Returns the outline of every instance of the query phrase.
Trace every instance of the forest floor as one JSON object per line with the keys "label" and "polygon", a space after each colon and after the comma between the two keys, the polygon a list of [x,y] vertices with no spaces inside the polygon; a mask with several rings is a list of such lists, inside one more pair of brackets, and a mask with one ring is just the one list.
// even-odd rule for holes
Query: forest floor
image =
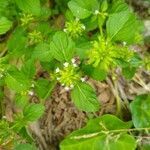
{"label": "forest floor", "polygon": [[[95,113],[88,113],[82,112],[76,109],[76,108],[70,99],[70,95],[66,92],[58,85],[53,92],[51,97],[47,100],[45,104],[46,108],[46,111],[43,117],[40,121],[35,123],[30,126],[30,129],[35,137],[38,146],[40,150],[57,150],[60,142],[63,138],[73,131],[80,128],[85,125],[88,119],[93,117],[100,116],[106,113],[116,114],[116,99],[120,99],[122,106],[121,110],[122,112],[122,118],[127,121],[131,119],[130,113],[128,107],[131,100],[133,100],[136,95],[142,94],[150,92],[150,73],[141,68],[136,74],[133,79],[134,80],[129,81],[125,80],[120,74],[120,70],[115,71],[118,73],[116,81],[112,79],[111,74],[106,81],[102,82],[95,81],[90,79],[88,81],[95,89],[99,100],[101,104],[101,108],[99,112]],[[146,37],[150,36],[150,20],[148,20],[150,17],[150,13],[148,9],[149,7],[147,2],[132,0],[133,1],[128,1],[130,5],[132,5],[137,13],[143,19],[146,28],[145,35]],[[145,45],[141,46],[137,45],[132,47],[142,55],[146,52],[150,52],[150,44],[146,40]],[[58,19],[62,19],[62,16],[58,18],[57,22],[62,22]]]}
{"label": "forest floor", "polygon": [[[82,127],[85,125],[88,119],[103,115],[104,114],[117,114],[117,108],[116,99],[120,99],[121,104],[122,119],[126,121],[130,120],[131,118],[130,112],[128,108],[129,106],[128,104],[134,99],[136,95],[142,94],[150,92],[150,73],[142,68],[140,68],[132,80],[125,80],[121,75],[120,70],[116,70],[117,76],[115,80],[110,75],[106,81],[100,82],[89,79],[87,80],[95,90],[97,94],[99,100],[101,104],[101,109],[96,113],[86,113],[78,110],[74,105],[70,98],[69,93],[63,90],[61,86],[57,85],[55,89],[52,94],[45,103],[46,110],[44,115],[41,120],[30,125],[29,130],[32,132],[38,147],[39,147],[39,150],[57,150],[59,146],[60,141],[64,139],[67,135],[73,131]],[[142,20],[144,20],[145,28],[145,34],[144,32],[145,40],[145,44],[141,46],[135,44],[132,48],[138,52],[139,52],[142,57],[145,52],[150,53],[150,3],[143,0],[127,0],[130,6],[131,4],[135,11]],[[59,23],[63,22],[63,18],[61,14],[56,20],[56,25],[61,26]],[[10,104],[6,102],[6,112],[10,113]]]}

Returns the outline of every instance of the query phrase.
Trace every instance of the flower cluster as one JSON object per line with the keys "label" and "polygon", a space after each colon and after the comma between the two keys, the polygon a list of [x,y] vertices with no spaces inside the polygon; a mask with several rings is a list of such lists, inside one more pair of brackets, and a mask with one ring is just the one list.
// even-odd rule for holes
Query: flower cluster
{"label": "flower cluster", "polygon": [[24,14],[26,13],[22,14],[20,21],[21,21],[21,26],[26,26],[35,19],[33,18],[32,14]]}
{"label": "flower cluster", "polygon": [[114,48],[112,44],[106,41],[104,41],[106,40],[102,38],[100,39],[98,40],[100,41],[95,41],[93,42],[93,46],[91,50],[89,50],[88,55],[88,63],[93,65],[95,67],[99,67],[104,70],[108,71],[111,65],[112,66],[114,63],[114,58],[116,55],[116,51],[115,53]]}
{"label": "flower cluster", "polygon": [[34,44],[41,42],[43,39],[42,33],[36,30],[33,31],[28,34],[29,42],[31,45]]}
{"label": "flower cluster", "polygon": [[75,20],[68,22],[66,22],[64,32],[67,32],[71,37],[76,38],[80,36],[81,34],[82,36],[82,32],[85,30],[85,26],[78,20],[80,19],[75,19]]}
{"label": "flower cluster", "polygon": [[68,91],[73,88],[74,88],[74,87],[77,83],[81,81],[84,82],[85,80],[86,79],[81,77],[81,73],[79,72],[79,68],[75,61],[77,60],[73,59],[72,58],[71,63],[66,62],[63,64],[63,68],[61,69],[57,67],[55,71],[55,77],[58,82],[62,84],[61,85],[66,89],[64,90]]}

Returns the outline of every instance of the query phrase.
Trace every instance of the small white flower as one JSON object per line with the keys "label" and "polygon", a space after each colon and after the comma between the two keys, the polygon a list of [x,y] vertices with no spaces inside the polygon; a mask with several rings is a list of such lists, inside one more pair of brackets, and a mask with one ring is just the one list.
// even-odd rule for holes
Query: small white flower
{"label": "small white flower", "polygon": [[85,77],[81,78],[82,83],[83,82],[87,81],[86,80]]}
{"label": "small white flower", "polygon": [[68,67],[69,63],[67,62],[66,61],[63,65],[65,66],[63,67]]}
{"label": "small white flower", "polygon": [[127,43],[124,41],[123,44],[125,47]]}
{"label": "small white flower", "polygon": [[82,25],[81,27],[84,31],[86,29],[85,25]]}
{"label": "small white flower", "polygon": [[77,61],[76,60],[75,58],[72,58],[71,61],[73,64]]}
{"label": "small white flower", "polygon": [[74,63],[73,65],[74,67],[78,67],[78,65]]}
{"label": "small white flower", "polygon": [[71,83],[70,88],[74,88],[74,85],[72,84]]}
{"label": "small white flower", "polygon": [[64,32],[67,32],[67,29],[63,29]]}
{"label": "small white flower", "polygon": [[94,14],[97,15],[99,14],[99,11],[97,10],[95,10]]}
{"label": "small white flower", "polygon": [[28,93],[31,97],[32,95],[33,97],[34,93],[33,91],[29,91]]}
{"label": "small white flower", "polygon": [[69,91],[71,89],[68,87],[63,88],[67,91]]}
{"label": "small white flower", "polygon": [[60,80],[60,78],[58,77],[55,79]]}
{"label": "small white flower", "polygon": [[60,72],[60,69],[58,68],[57,67],[55,71],[56,73]]}

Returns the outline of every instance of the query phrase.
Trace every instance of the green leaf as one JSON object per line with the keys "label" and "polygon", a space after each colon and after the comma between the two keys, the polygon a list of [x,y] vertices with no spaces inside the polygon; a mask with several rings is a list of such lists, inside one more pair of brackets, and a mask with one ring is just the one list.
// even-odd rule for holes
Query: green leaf
{"label": "green leaf", "polygon": [[53,57],[59,61],[63,62],[68,61],[70,61],[73,56],[74,52],[75,45],[73,41],[72,42],[71,38],[69,38],[65,32],[56,32],[56,33],[53,37],[53,39],[51,43],[50,42],[50,47]]}
{"label": "green leaf", "polygon": [[39,16],[41,11],[40,0],[15,0],[16,3],[19,8],[26,13],[31,13],[31,14]]}
{"label": "green leaf", "polygon": [[51,82],[51,84],[48,80],[44,79],[40,78],[42,79],[38,79],[35,85],[35,90],[37,94],[40,98],[45,100],[45,99],[49,98],[48,97],[51,93],[55,85],[55,83]]}
{"label": "green leaf", "polygon": [[149,110],[150,106],[150,95],[141,95],[137,96],[133,102],[132,102],[130,106],[131,110],[133,123],[136,128],[139,128],[150,127],[150,108]]}
{"label": "green leaf", "polygon": [[34,50],[32,56],[32,58],[37,59],[43,62],[50,62],[52,58],[52,53],[50,49],[50,46],[46,43],[41,43],[37,45]]}
{"label": "green leaf", "polygon": [[36,149],[33,145],[29,144],[19,144],[13,149],[16,150],[36,150]]}
{"label": "green leaf", "polygon": [[123,1],[125,0],[113,0],[113,2],[110,9],[109,10],[108,9],[109,13],[113,14],[111,13],[117,13],[125,11],[128,11],[129,9],[128,5],[126,5],[128,4]]}
{"label": "green leaf", "polygon": [[74,89],[73,89],[71,93],[71,97],[77,108],[79,108],[81,110],[88,112],[94,112],[98,110],[100,106],[100,105],[98,101],[95,93],[90,85],[84,83],[80,83],[76,85]]}
{"label": "green leaf", "polygon": [[31,59],[26,62],[25,63],[21,70],[23,72],[21,73],[25,73],[24,74],[28,79],[32,80],[36,72],[34,61]]}
{"label": "green leaf", "polygon": [[88,41],[88,39],[82,38],[78,38],[78,41],[76,41],[76,48],[75,49],[76,53],[80,58],[81,59],[85,59],[86,57],[87,52],[91,47],[91,42]]}
{"label": "green leaf", "polygon": [[138,31],[139,24],[138,23],[135,16],[131,13],[128,11],[122,11],[124,12],[117,13],[110,15],[110,16],[107,22],[107,33],[110,39],[114,41],[124,41],[128,43],[130,43],[134,42],[136,34]]}
{"label": "green leaf", "polygon": [[35,121],[40,118],[43,114],[45,109],[43,105],[41,104],[30,104],[24,108],[23,112],[24,116],[27,121],[31,121],[31,122]]}
{"label": "green leaf", "polygon": [[121,60],[120,66],[122,66],[122,72],[125,78],[128,79],[132,79],[134,76],[136,72],[137,68],[139,68],[139,67],[142,63],[142,61],[140,57],[136,54],[134,54],[134,55],[129,62],[125,62],[123,63],[124,60]]}
{"label": "green leaf", "polygon": [[8,40],[8,44],[7,44],[10,55],[11,54],[14,56],[20,56],[20,55],[24,54],[24,49],[25,51],[27,40],[27,36],[26,38],[25,32],[23,28],[17,28],[12,34],[11,38]]}
{"label": "green leaf", "polygon": [[30,87],[30,83],[24,74],[15,68],[11,69],[11,70],[7,72],[7,77],[6,75],[5,81],[8,87],[13,90],[19,93],[24,92],[26,92],[29,88]]}
{"label": "green leaf", "polygon": [[[73,149],[84,150],[90,149],[97,150],[116,150],[120,149],[122,150],[126,150],[127,148],[131,150],[135,150],[136,148],[136,140],[131,136],[127,134],[127,130],[125,129],[129,129],[131,126],[132,125],[131,122],[124,122],[112,115],[104,115],[104,116],[93,119],[88,122],[86,126],[79,130],[75,131],[69,135],[66,139],[61,142],[60,147],[61,150],[75,150]],[[121,129],[124,132],[120,133]]]}
{"label": "green leaf", "polygon": [[94,14],[94,11],[99,9],[99,4],[97,0],[83,0],[85,1],[77,0],[71,0],[68,4],[68,5],[70,9],[74,15],[75,16],[78,18],[83,19],[89,17],[93,12]]}
{"label": "green leaf", "polygon": [[12,22],[5,17],[0,17],[0,35],[5,34],[12,26]]}
{"label": "green leaf", "polygon": [[107,76],[107,72],[104,70],[102,70],[99,68],[98,67],[96,68],[90,65],[86,65],[82,67],[84,68],[83,69],[86,75],[88,75],[94,79],[97,80],[101,81],[105,80]]}
{"label": "green leaf", "polygon": [[134,76],[136,72],[136,68],[135,67],[131,67],[130,66],[122,68],[122,72],[123,76],[127,79],[132,79]]}
{"label": "green leaf", "polygon": [[15,105],[20,108],[24,108],[28,102],[29,99],[28,96],[19,94],[17,95],[16,96],[15,101]]}

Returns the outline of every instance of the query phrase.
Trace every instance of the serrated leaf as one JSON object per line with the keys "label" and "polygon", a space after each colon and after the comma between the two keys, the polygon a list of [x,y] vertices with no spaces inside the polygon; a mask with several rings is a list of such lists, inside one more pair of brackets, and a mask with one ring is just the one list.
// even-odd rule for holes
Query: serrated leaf
{"label": "serrated leaf", "polygon": [[69,38],[65,32],[56,32],[56,33],[53,37],[53,39],[51,43],[50,44],[50,49],[52,53],[53,57],[59,61],[63,62],[68,61],[70,61],[73,56],[74,52],[75,45],[71,38]]}
{"label": "serrated leaf", "polygon": [[43,105],[41,104],[30,104],[24,108],[23,112],[24,116],[27,121],[32,121],[30,122],[35,121],[40,118],[43,114],[45,109]]}
{"label": "serrated leaf", "polygon": [[29,61],[28,59],[27,63],[26,61],[22,68],[21,70],[23,74],[24,73],[25,76],[30,80],[32,80],[33,76],[34,77],[36,70],[34,62],[31,58]]}
{"label": "serrated leaf", "polygon": [[16,106],[20,108],[24,108],[28,102],[29,99],[27,95],[23,95],[20,94],[16,95],[15,102]]}
{"label": "serrated leaf", "polygon": [[13,90],[19,93],[24,92],[25,92],[29,89],[30,85],[29,81],[28,80],[23,73],[16,69],[11,69],[13,70],[8,71],[6,76],[5,81],[8,87]]}
{"label": "serrated leaf", "polygon": [[149,110],[150,106],[150,95],[139,95],[141,96],[137,96],[133,102],[132,102],[130,106],[131,110],[133,123],[136,128],[139,128],[150,127],[150,108]]}
{"label": "serrated leaf", "polygon": [[51,92],[53,89],[55,85],[55,83],[51,82],[51,84],[48,80],[44,79],[40,78],[42,79],[38,79],[35,85],[35,90],[37,94],[40,98],[45,100],[47,97],[48,99],[48,97],[51,93]]}
{"label": "serrated leaf", "polygon": [[131,13],[128,11],[122,11],[124,12],[117,13],[110,15],[109,19],[108,20],[106,25],[107,27],[107,34],[111,40],[116,41],[124,41],[128,43],[131,43],[135,41],[135,36],[138,31],[138,23],[135,16]]}
{"label": "serrated leaf", "polygon": [[126,5],[128,4],[123,1],[125,0],[113,0],[113,2],[110,9],[109,10],[108,9],[109,13],[113,14],[111,13],[117,13],[125,11],[128,11],[129,9],[128,5]]}
{"label": "serrated leaf", "polygon": [[37,45],[34,50],[32,56],[32,58],[37,59],[43,62],[50,62],[52,58],[52,53],[50,49],[50,46],[46,43],[41,43]]}
{"label": "serrated leaf", "polygon": [[0,35],[5,34],[12,26],[12,22],[5,17],[0,17]]}
{"label": "serrated leaf", "polygon": [[127,79],[132,79],[134,76],[136,72],[136,68],[134,67],[133,67],[127,66],[129,67],[124,67],[122,68],[122,72],[123,76]]}
{"label": "serrated leaf", "polygon": [[77,108],[79,108],[81,110],[88,112],[94,112],[98,110],[100,106],[100,103],[98,101],[95,93],[91,86],[85,83],[80,83],[76,85],[74,89],[73,89],[71,93],[71,97],[73,101]]}
{"label": "serrated leaf", "polygon": [[[109,150],[107,149],[113,150],[117,150],[119,149],[126,150],[126,148],[130,149],[131,150],[135,150],[136,148],[136,140],[131,136],[127,134],[127,130],[122,133],[120,133],[120,130],[127,129],[129,129],[131,126],[131,122],[124,122],[112,115],[104,115],[104,116],[94,119],[90,120],[86,126],[79,130],[75,131],[68,136],[65,140],[61,142],[60,147],[61,150],[75,150],[73,149],[84,150],[90,149],[97,150]],[[105,134],[105,132],[108,132],[108,134]],[[118,131],[118,132],[115,131],[119,130]],[[114,132],[115,134],[112,133]]]}
{"label": "serrated leaf", "polygon": [[83,69],[86,75],[88,75],[94,79],[97,80],[101,81],[105,80],[107,76],[107,72],[106,71],[99,68],[100,67],[94,68],[93,66],[89,65],[85,65],[84,67],[83,65]]}
{"label": "serrated leaf", "polygon": [[9,39],[7,44],[10,55],[11,54],[14,56],[19,56],[23,54],[26,47],[27,39],[26,35],[25,37],[25,32],[23,28],[17,28],[12,34],[11,38]]}
{"label": "serrated leaf", "polygon": [[34,15],[38,15],[36,16],[40,15],[41,10],[40,1],[41,0],[15,0],[16,3],[19,8],[26,13],[30,13]]}
{"label": "serrated leaf", "polygon": [[70,9],[74,15],[75,16],[78,18],[83,19],[89,17],[93,12],[94,14],[94,11],[99,9],[99,2],[98,4],[97,0],[83,0],[85,1],[77,0],[71,0],[68,4],[68,5]]}
{"label": "serrated leaf", "polygon": [[27,144],[20,144],[16,146],[15,146],[14,150],[36,150],[36,149],[33,145],[29,144],[25,143]]}

